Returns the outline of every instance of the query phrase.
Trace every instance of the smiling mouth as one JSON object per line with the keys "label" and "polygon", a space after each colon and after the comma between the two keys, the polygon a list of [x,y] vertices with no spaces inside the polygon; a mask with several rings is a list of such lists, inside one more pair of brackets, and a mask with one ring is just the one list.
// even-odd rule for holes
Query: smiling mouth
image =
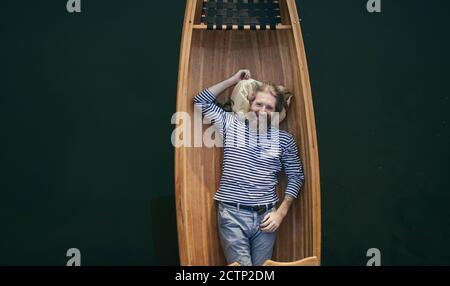
{"label": "smiling mouth", "polygon": [[258,117],[261,115],[265,116],[270,117],[270,114],[266,112],[257,112],[256,115]]}

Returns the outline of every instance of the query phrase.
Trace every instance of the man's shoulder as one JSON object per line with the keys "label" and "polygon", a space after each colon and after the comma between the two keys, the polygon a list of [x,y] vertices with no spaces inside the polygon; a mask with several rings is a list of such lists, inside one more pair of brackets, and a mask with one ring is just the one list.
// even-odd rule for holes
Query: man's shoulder
{"label": "man's shoulder", "polygon": [[280,138],[283,139],[290,141],[290,140],[294,140],[294,136],[289,132],[288,131],[279,129]]}
{"label": "man's shoulder", "polygon": [[283,149],[288,148],[290,147],[288,146],[292,146],[296,145],[296,141],[294,136],[290,133],[287,131],[279,129],[280,144]]}

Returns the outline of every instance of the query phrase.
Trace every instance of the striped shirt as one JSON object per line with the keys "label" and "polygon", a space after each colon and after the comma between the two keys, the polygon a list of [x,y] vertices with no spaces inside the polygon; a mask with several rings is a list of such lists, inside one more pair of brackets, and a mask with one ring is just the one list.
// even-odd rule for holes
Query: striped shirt
{"label": "striped shirt", "polygon": [[222,172],[219,189],[213,199],[220,201],[238,203],[246,205],[258,205],[278,202],[276,191],[279,173],[284,170],[288,180],[285,194],[297,198],[300,189],[304,183],[304,176],[295,141],[292,135],[287,132],[274,127],[270,128],[264,133],[254,130],[243,120],[239,119],[235,113],[225,111],[214,102],[216,96],[208,89],[204,89],[194,97],[194,103],[197,109],[202,111],[204,117],[213,123],[222,137],[224,149]]}

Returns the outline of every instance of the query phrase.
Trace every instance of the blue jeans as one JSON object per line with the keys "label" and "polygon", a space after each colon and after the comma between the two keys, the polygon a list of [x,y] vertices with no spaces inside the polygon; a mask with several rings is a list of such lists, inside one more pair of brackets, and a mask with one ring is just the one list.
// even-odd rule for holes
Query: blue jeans
{"label": "blue jeans", "polygon": [[270,212],[275,211],[275,207],[260,215],[256,212],[224,204],[220,202],[218,204],[218,213],[217,217],[220,241],[228,264],[235,262],[239,263],[243,266],[260,266],[268,259],[272,258],[273,249],[276,237],[276,232],[261,232],[260,225],[264,217]]}

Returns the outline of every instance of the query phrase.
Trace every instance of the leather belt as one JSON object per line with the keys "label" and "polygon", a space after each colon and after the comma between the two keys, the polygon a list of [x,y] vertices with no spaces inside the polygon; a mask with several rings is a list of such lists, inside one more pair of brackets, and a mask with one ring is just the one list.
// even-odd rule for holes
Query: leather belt
{"label": "leather belt", "polygon": [[[257,212],[258,214],[262,214],[268,210],[272,209],[275,205],[274,203],[268,203],[270,204],[258,205],[252,206],[239,204],[239,208]],[[225,202],[220,202],[226,205],[229,205],[237,208],[238,206],[238,204],[237,203]]]}

